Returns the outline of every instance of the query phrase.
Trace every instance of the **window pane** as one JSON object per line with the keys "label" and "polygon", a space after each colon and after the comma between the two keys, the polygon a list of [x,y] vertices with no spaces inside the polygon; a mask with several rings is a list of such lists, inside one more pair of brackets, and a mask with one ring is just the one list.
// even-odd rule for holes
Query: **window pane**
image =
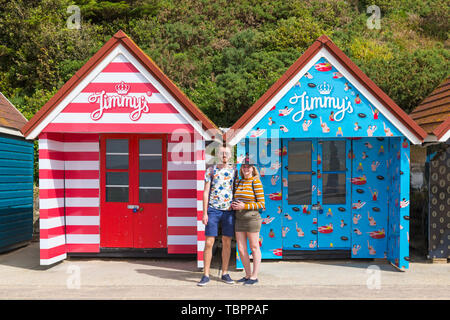
{"label": "window pane", "polygon": [[142,154],[160,154],[162,153],[162,149],[161,140],[155,139],[140,139],[139,142],[139,153]]}
{"label": "window pane", "polygon": [[106,169],[128,169],[128,161],[129,157],[128,154],[124,155],[108,155],[107,153],[106,158]]}
{"label": "window pane", "polygon": [[128,186],[129,182],[128,177],[128,172],[106,172],[106,202],[128,202],[129,196],[129,190]]}
{"label": "window pane", "polygon": [[128,187],[129,182],[128,177],[128,172],[106,172],[106,184],[107,186],[111,185],[120,186],[124,186]]}
{"label": "window pane", "polygon": [[162,186],[162,172],[140,172],[139,175],[139,187],[157,187],[161,188]]}
{"label": "window pane", "polygon": [[106,142],[106,153],[127,153],[128,155],[128,139],[107,139]]}
{"label": "window pane", "polygon": [[140,172],[139,176],[140,180],[139,185],[139,199],[140,203],[162,203],[162,172]]}
{"label": "window pane", "polygon": [[345,180],[346,175],[344,172],[339,174],[322,174],[323,188],[322,186],[323,191],[322,196],[323,200],[323,204],[346,204],[346,178]]}
{"label": "window pane", "polygon": [[322,167],[322,171],[346,171],[346,143],[343,139],[342,141],[321,141],[322,147],[322,159],[323,163]]}
{"label": "window pane", "polygon": [[162,157],[160,156],[140,155],[139,158],[139,165],[141,170],[161,170],[162,168]]}
{"label": "window pane", "polygon": [[139,192],[139,202],[142,203],[162,203],[162,189],[140,189]]}
{"label": "window pane", "polygon": [[311,175],[305,174],[288,174],[288,204],[296,204],[300,205],[307,204],[311,204],[312,189],[311,182]]}
{"label": "window pane", "polygon": [[311,141],[288,141],[288,171],[294,171],[311,172]]}
{"label": "window pane", "polygon": [[162,147],[161,140],[149,139],[139,139],[139,165],[141,170],[162,170]]}
{"label": "window pane", "polygon": [[106,187],[106,201],[109,202],[128,202],[128,197],[129,193],[128,191],[128,187]]}

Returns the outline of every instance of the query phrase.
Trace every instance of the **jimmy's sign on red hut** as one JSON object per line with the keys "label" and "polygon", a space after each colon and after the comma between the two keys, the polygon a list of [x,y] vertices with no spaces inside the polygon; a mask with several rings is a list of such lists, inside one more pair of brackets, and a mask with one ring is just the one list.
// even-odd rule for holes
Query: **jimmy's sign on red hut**
{"label": "jimmy's sign on red hut", "polygon": [[103,91],[91,94],[88,98],[88,102],[98,106],[98,108],[91,113],[91,119],[95,121],[99,120],[103,115],[106,110],[118,108],[131,108],[129,116],[131,120],[136,121],[140,119],[142,113],[148,113],[150,110],[148,97],[152,95],[152,91],[147,91],[147,93],[136,96],[127,95],[131,85],[122,81],[115,86],[116,94],[107,94],[104,89]]}

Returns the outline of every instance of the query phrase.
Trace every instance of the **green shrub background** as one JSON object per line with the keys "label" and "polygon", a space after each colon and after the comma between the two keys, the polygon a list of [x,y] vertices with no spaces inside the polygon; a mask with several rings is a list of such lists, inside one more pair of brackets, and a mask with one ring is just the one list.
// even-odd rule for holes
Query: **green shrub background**
{"label": "green shrub background", "polygon": [[[157,64],[192,101],[197,104],[219,127],[229,127],[255,102],[320,35],[326,34],[386,93],[403,109],[408,113],[447,77],[449,68],[449,2],[425,0],[336,1],[332,0],[274,0],[270,1],[248,0],[137,0],[133,1],[61,0],[0,0],[0,89],[27,118],[31,118],[68,79],[113,35],[120,29],[127,33]],[[369,29],[366,23],[372,13],[366,13],[367,7],[374,4],[381,8],[381,29]],[[77,5],[81,10],[81,29],[67,29],[67,21],[71,13],[66,12],[69,5]]]}

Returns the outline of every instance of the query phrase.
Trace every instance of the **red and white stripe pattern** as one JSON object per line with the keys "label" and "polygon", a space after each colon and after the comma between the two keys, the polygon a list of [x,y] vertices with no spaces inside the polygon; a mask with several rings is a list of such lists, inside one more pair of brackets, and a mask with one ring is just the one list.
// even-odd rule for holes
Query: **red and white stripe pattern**
{"label": "red and white stripe pattern", "polygon": [[[41,264],[50,264],[65,258],[67,252],[100,252],[100,217],[101,211],[99,197],[100,190],[99,179],[99,133],[164,133],[168,135],[167,162],[167,222],[168,232],[167,245],[169,254],[197,254],[199,267],[203,267],[204,227],[201,222],[205,164],[205,142],[188,121],[123,55],[119,54],[62,111],[44,129],[40,136],[41,222]],[[128,95],[140,95],[150,93],[150,112],[142,115],[138,121],[133,121],[129,118],[130,108],[116,108],[107,110],[97,122],[91,119],[91,113],[98,108],[97,104],[88,103],[89,95],[104,90],[111,94],[116,92],[115,86],[122,81],[129,85]],[[79,132],[90,132],[85,134]]]}
{"label": "red and white stripe pattern", "polygon": [[203,213],[203,199],[204,183],[204,179],[206,168],[205,145],[205,140],[199,138],[196,142],[196,163],[197,177],[196,181],[197,185],[197,264],[198,268],[204,268],[204,262],[203,255],[205,243],[205,226],[202,221]]}
{"label": "red and white stripe pattern", "polygon": [[168,197],[167,201],[168,211],[168,253],[197,253],[197,214],[199,191],[197,182],[200,174],[198,168],[204,166],[204,160],[199,157],[197,151],[198,144],[201,144],[202,138],[191,134],[183,134],[179,135],[175,134],[169,135],[168,144],[168,164],[167,169],[168,181],[167,185],[168,191]]}
{"label": "red and white stripe pattern", "polygon": [[[136,68],[123,54],[119,54],[61,111],[44,129],[43,132],[111,132],[132,133],[136,132],[149,133],[171,132],[177,129],[184,129],[193,133],[193,128],[188,121]],[[141,118],[137,121],[130,120],[129,114],[136,109],[125,107],[117,107],[106,110],[101,118],[97,121],[91,120],[91,113],[99,108],[99,103],[89,103],[88,97],[103,90],[108,94],[117,94],[116,85],[123,82],[129,86],[128,96],[140,96],[145,95],[150,106],[150,111],[142,114]]]}
{"label": "red and white stripe pattern", "polygon": [[52,133],[41,133],[39,137],[39,185],[40,189],[39,193],[40,253],[40,265],[49,265],[66,258],[65,216],[64,211],[65,204],[64,199],[64,146],[62,134]]}
{"label": "red and white stripe pattern", "polygon": [[100,167],[99,134],[70,134],[64,134],[65,177],[64,184],[65,189],[66,219],[66,240],[67,252],[99,252],[100,246],[100,234],[99,230],[100,226],[99,189],[99,173]]}
{"label": "red and white stripe pattern", "polygon": [[51,264],[65,258],[67,252],[99,252],[99,138],[97,134],[69,134],[41,133],[39,141],[40,211],[41,265]]}

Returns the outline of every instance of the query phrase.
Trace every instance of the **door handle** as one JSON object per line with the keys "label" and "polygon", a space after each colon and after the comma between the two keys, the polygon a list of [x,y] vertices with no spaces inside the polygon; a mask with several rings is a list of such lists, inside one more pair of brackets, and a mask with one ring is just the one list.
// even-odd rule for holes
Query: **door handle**
{"label": "door handle", "polygon": [[[319,202],[317,203],[312,205],[312,210],[318,210],[319,212],[319,213],[323,213],[323,209],[323,208]],[[321,210],[322,212],[320,212]]]}
{"label": "door handle", "polygon": [[[127,208],[132,210],[134,212],[132,213],[137,213],[139,209],[139,205],[127,205]],[[142,211],[141,209],[140,211]]]}

